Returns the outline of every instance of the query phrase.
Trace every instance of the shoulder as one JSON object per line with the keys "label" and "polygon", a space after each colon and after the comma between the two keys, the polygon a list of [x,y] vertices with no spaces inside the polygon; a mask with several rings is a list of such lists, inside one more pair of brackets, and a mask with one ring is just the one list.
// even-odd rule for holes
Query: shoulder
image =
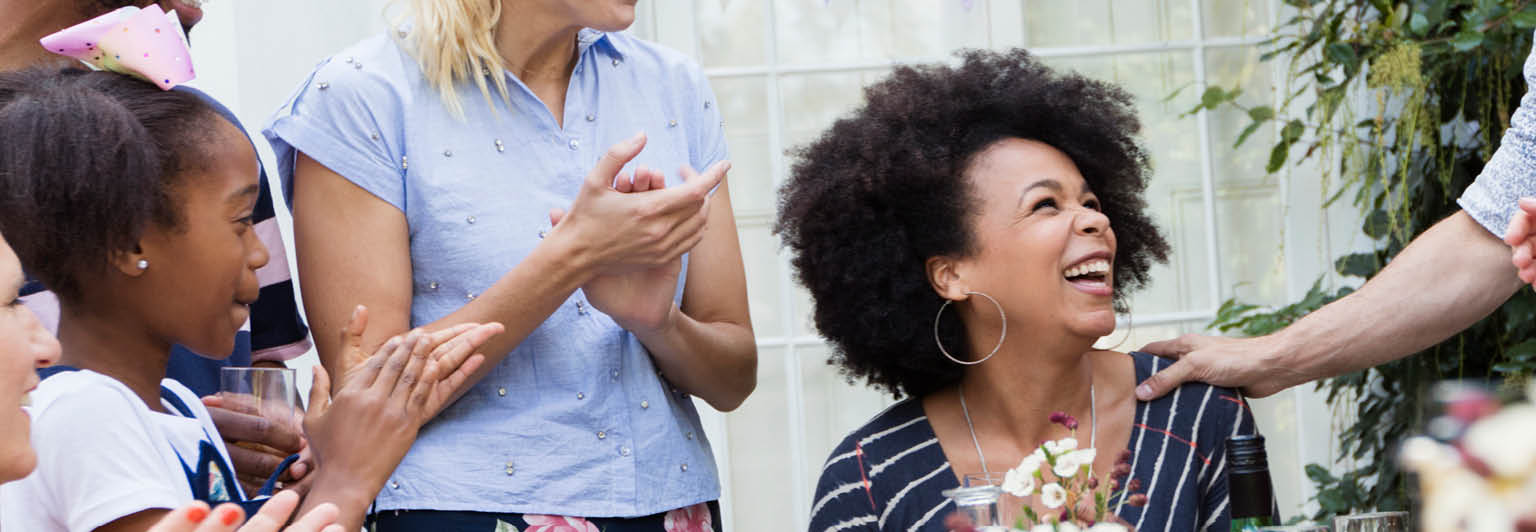
{"label": "shoulder", "polygon": [[[345,105],[359,101],[370,106],[409,100],[414,88],[424,82],[419,68],[413,57],[403,49],[400,42],[389,34],[379,34],[353,44],[318,63],[309,78],[299,86],[292,104],[298,107],[301,95],[313,95],[318,90],[330,98],[319,99],[320,106],[329,101]],[[302,101],[306,107],[314,105],[314,97]]]}
{"label": "shoulder", "polygon": [[[1168,433],[1169,436],[1184,439],[1208,458],[1215,458],[1209,455],[1221,449],[1226,438],[1236,434],[1253,432],[1254,428],[1247,401],[1235,389],[1198,382],[1187,382],[1166,395],[1153,401],[1139,403],[1135,422],[1147,428]],[[1158,371],[1170,365],[1171,361],[1147,353],[1131,352],[1136,369],[1136,383],[1139,384]]]}
{"label": "shoulder", "polygon": [[660,75],[671,81],[685,84],[689,87],[696,88],[707,83],[703,70],[693,59],[679,51],[666,46],[644,40],[620,31],[600,34],[605,43],[598,43],[610,47],[622,57],[624,62],[639,68],[643,71]]}
{"label": "shoulder", "polygon": [[877,414],[845,436],[835,448],[825,464],[825,468],[842,467],[858,467],[850,464],[856,456],[876,457],[893,455],[935,437],[924,413],[920,400],[908,398],[896,403]]}
{"label": "shoulder", "polygon": [[915,524],[915,528],[931,521],[948,502],[939,493],[954,483],[945,460],[919,400],[907,399],[893,405],[847,435],[831,454],[822,470],[811,512],[811,530],[874,530],[890,522]]}
{"label": "shoulder", "polygon": [[133,392],[120,382],[105,375],[87,370],[58,373],[43,380],[33,394],[33,417],[39,421],[61,418],[72,420],[85,416],[96,418],[141,410],[135,407],[143,403]]}

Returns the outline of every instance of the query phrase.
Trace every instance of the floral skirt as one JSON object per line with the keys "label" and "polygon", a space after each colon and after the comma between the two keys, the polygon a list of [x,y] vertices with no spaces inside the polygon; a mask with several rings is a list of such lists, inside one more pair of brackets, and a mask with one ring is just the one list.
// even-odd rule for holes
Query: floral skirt
{"label": "floral skirt", "polygon": [[529,514],[418,510],[383,511],[369,516],[366,527],[371,532],[413,532],[422,531],[445,532],[719,532],[719,502],[711,501],[662,513],[633,518],[590,518]]}

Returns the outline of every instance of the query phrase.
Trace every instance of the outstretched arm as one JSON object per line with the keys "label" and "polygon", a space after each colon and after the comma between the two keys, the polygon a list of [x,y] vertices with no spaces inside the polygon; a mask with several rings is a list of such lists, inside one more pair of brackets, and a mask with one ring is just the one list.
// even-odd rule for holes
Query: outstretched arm
{"label": "outstretched arm", "polygon": [[1441,341],[1490,314],[1522,285],[1511,259],[1511,248],[1461,210],[1414,239],[1389,265],[1357,291],[1310,314],[1276,334],[1246,340],[1190,335],[1145,346],[1144,351],[1179,360],[1143,383],[1137,390],[1138,398],[1145,400],[1162,396],[1184,382],[1197,381],[1243,389],[1250,396],[1263,397],[1301,383],[1363,369],[1407,356]]}

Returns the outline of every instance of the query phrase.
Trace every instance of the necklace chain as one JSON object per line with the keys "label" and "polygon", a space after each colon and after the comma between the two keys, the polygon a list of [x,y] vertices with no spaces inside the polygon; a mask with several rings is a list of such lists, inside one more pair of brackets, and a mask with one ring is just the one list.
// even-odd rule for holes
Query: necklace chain
{"label": "necklace chain", "polygon": [[[983,452],[975,431],[974,424],[968,410],[963,391],[963,385],[957,384],[957,391],[965,420],[982,469],[983,475],[990,477],[990,472]],[[1090,448],[1096,448],[1097,423],[1096,408],[1096,396],[1093,384],[1090,380],[1089,390],[1090,394]]]}

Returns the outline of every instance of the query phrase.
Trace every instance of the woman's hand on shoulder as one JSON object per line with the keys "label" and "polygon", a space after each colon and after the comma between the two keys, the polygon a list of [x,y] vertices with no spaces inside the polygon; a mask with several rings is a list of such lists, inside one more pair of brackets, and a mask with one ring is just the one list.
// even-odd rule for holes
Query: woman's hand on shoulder
{"label": "woman's hand on shoulder", "polygon": [[675,260],[700,241],[707,218],[709,194],[724,176],[730,165],[723,161],[712,166],[702,174],[685,173],[685,184],[659,190],[626,193],[614,188],[615,179],[632,182],[628,175],[620,177],[621,168],[636,157],[647,143],[642,133],[610,147],[587,176],[576,199],[546,240],[563,242],[572,247],[576,266],[590,270],[593,275],[620,274],[662,267]]}
{"label": "woman's hand on shoulder", "polygon": [[346,532],[337,521],[339,515],[337,507],[331,504],[319,505],[291,524],[285,527],[299,502],[299,496],[291,491],[283,491],[272,497],[258,512],[247,521],[241,508],[235,504],[226,503],[210,510],[207,504],[199,501],[188,504],[166,515],[147,532]]}

